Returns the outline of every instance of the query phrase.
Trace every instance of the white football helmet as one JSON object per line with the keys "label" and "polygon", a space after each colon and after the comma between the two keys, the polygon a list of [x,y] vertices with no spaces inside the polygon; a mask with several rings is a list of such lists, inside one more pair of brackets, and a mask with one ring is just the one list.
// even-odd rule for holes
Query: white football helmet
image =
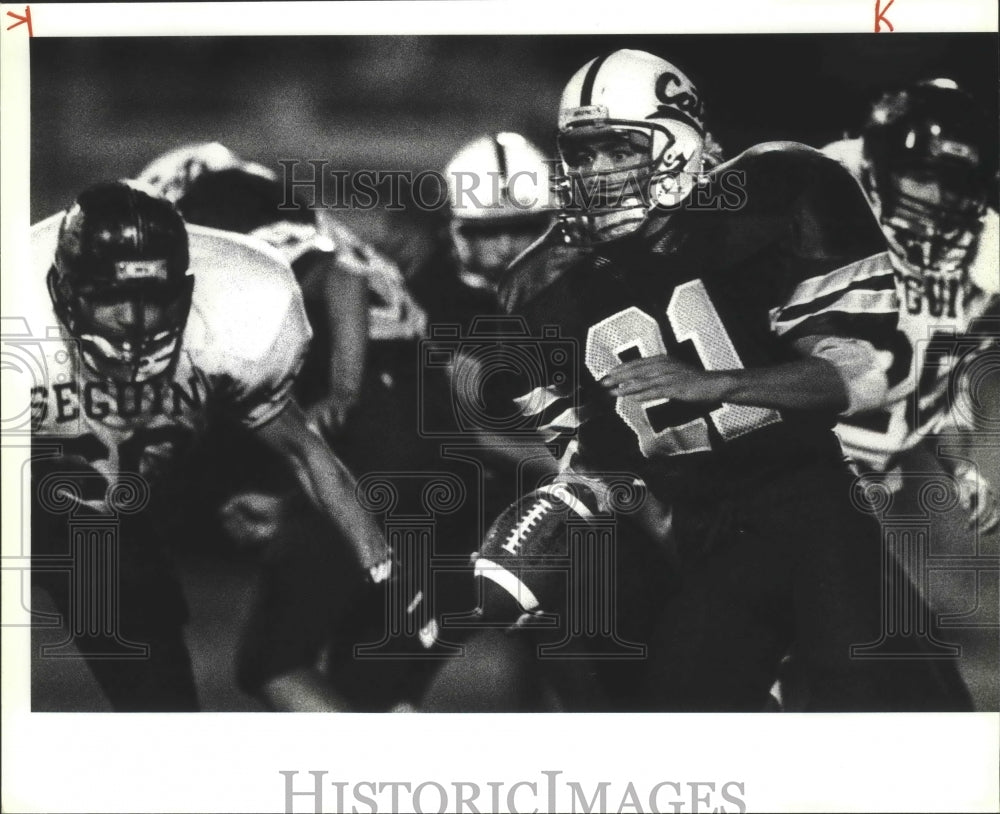
{"label": "white football helmet", "polygon": [[457,218],[477,220],[497,219],[537,214],[551,210],[549,177],[551,168],[543,153],[522,136],[512,132],[500,132],[478,138],[464,145],[448,163],[445,173],[452,216]]}
{"label": "white football helmet", "polygon": [[549,225],[554,208],[550,180],[552,162],[536,147],[518,133],[500,132],[478,138],[464,145],[446,166],[445,175],[451,214],[450,233],[455,252],[463,273],[471,275],[467,281],[474,285],[480,277],[483,285],[493,284],[510,262],[541,235]]}
{"label": "white football helmet", "polygon": [[194,181],[204,173],[238,169],[274,181],[279,179],[273,171],[256,162],[246,161],[217,141],[185,145],[166,152],[149,163],[137,176],[137,180],[150,185],[162,196],[176,204],[184,196]]}
{"label": "white football helmet", "polygon": [[[560,220],[567,242],[584,243],[604,242],[634,233],[653,209],[677,207],[688,197],[704,170],[705,136],[703,101],[689,78],[672,64],[649,53],[633,50],[622,50],[591,60],[572,77],[561,96],[557,136],[562,169],[554,181],[562,209]],[[574,165],[572,157],[581,144],[613,136],[624,136],[645,153],[641,160],[625,169],[591,170]]]}

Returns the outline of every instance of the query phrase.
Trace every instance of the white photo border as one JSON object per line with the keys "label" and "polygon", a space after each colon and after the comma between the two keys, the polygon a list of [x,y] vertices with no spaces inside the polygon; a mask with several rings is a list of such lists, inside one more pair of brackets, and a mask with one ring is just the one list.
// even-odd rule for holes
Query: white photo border
{"label": "white photo border", "polygon": [[[501,803],[515,782],[534,782],[544,789],[544,771],[561,771],[563,780],[612,783],[608,799],[618,806],[628,782],[643,796],[659,782],[740,782],[748,811],[996,811],[1000,795],[996,771],[1000,758],[1000,715],[569,715],[290,715],[204,714],[113,715],[30,713],[28,701],[29,628],[6,625],[3,631],[3,810],[8,811],[286,811],[284,771],[298,771],[296,790],[308,787],[310,770],[326,772],[323,811],[336,810],[335,782],[505,783]],[[872,32],[875,1],[732,0],[706,3],[634,3],[607,28],[608,4],[593,2],[472,2],[308,3],[30,4],[34,37],[440,33],[526,34],[533,33],[610,34],[634,21],[648,33]],[[26,4],[0,6],[2,77],[2,314],[18,314],[18,269],[28,268],[29,83],[26,26],[9,27]],[[978,0],[897,0],[886,15],[897,31],[997,31],[997,3]],[[20,481],[20,453],[5,441],[3,453],[3,562],[21,563],[19,494],[7,486]],[[5,625],[23,623],[17,569],[4,566],[3,616]],[[522,786],[515,802],[545,811],[546,795]],[[303,795],[294,800],[295,811],[312,811],[312,799]],[[348,796],[345,804],[364,812],[364,803]],[[438,799],[429,793],[430,811]]]}

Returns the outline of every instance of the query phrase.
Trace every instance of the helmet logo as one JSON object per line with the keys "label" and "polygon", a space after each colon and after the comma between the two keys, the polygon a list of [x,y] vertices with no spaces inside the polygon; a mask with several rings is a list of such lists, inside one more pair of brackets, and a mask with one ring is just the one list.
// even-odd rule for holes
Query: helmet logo
{"label": "helmet logo", "polygon": [[135,260],[119,261],[114,264],[116,281],[139,280],[153,279],[162,280],[168,280],[168,268],[166,259],[158,259],[156,260]]}
{"label": "helmet logo", "polygon": [[942,139],[932,139],[929,145],[929,149],[932,156],[946,155],[960,159],[974,165],[979,164],[979,155],[978,151],[974,146],[952,140]]}
{"label": "helmet logo", "polygon": [[662,104],[658,107],[657,114],[662,115],[670,115],[674,110],[678,110],[688,115],[699,129],[703,129],[703,104],[695,88],[678,74],[671,72],[665,72],[657,78],[655,86],[655,95]]}

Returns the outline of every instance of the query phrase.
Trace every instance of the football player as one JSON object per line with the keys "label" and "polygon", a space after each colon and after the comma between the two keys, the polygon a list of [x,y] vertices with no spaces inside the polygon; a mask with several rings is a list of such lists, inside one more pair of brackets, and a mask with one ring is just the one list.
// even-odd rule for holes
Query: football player
{"label": "football player", "polygon": [[518,133],[498,132],[479,137],[464,145],[451,159],[444,170],[449,202],[447,232],[438,243],[438,249],[415,275],[413,283],[433,322],[469,323],[474,316],[497,314],[496,292],[499,281],[512,262],[545,232],[553,222],[549,183],[551,167],[540,150]]}
{"label": "football player", "polygon": [[[490,380],[492,390],[501,390],[505,364],[501,360],[504,324],[493,319],[505,313],[498,300],[498,284],[513,261],[553,226],[555,209],[550,184],[552,164],[538,148],[517,132],[501,131],[477,137],[463,145],[449,160],[443,172],[448,194],[447,224],[437,237],[436,249],[413,277],[411,285],[428,312],[431,337],[451,329],[464,341],[448,370],[449,402],[473,397],[477,401],[466,412],[484,419],[477,438],[491,465],[491,478],[496,482],[497,466],[506,471],[523,459],[504,438],[489,428],[504,424],[502,417],[509,413],[507,401],[476,392],[476,382]],[[490,491],[496,500],[491,514],[495,514],[517,496],[501,488]],[[524,450],[531,467],[546,470],[549,456]],[[445,341],[454,346],[454,338]]]}
{"label": "football player", "polygon": [[[449,225],[436,254],[409,283],[433,324],[459,325],[464,337],[476,318],[497,315],[496,284],[510,262],[550,225],[549,170],[541,153],[516,133],[500,133],[470,142],[450,161],[446,173],[451,205]],[[351,652],[352,636],[378,638],[379,629],[364,630],[380,623],[385,608],[354,602],[354,621],[305,609],[304,598],[317,572],[328,573],[320,550],[310,563],[301,557],[282,559],[273,566],[288,575],[283,584],[296,586],[296,599],[279,601],[280,585],[264,585],[266,612],[254,613],[242,650],[244,660],[261,661],[264,654],[294,642],[302,654],[314,653],[325,625],[328,635],[320,670],[304,666],[266,680],[268,702],[285,710],[324,711],[351,708],[384,708],[384,700],[398,694],[400,677],[412,693],[420,674],[412,665],[385,670],[385,662],[356,660]],[[411,335],[372,335],[369,350],[374,355],[394,353],[398,364],[386,366],[374,386],[385,390],[334,442],[339,452],[345,448],[353,471],[433,472],[454,467],[441,457],[437,443],[428,443],[415,437],[417,377],[421,376],[422,410],[434,410],[443,422],[451,415],[449,381],[440,369],[419,369],[418,344]],[[435,525],[435,552],[455,555],[455,544],[480,536],[479,504],[472,496],[483,495],[479,468],[457,466],[454,474],[467,478],[468,501]],[[364,460],[354,461],[350,451],[373,432],[380,434],[383,456],[379,462],[368,450]],[[424,511],[406,484],[399,489],[399,513]],[[439,607],[451,591],[438,580],[435,595]],[[189,202],[199,187],[197,181],[180,203],[190,217]],[[489,497],[501,490],[491,467]],[[506,490],[497,510],[511,500],[511,490]],[[464,363],[471,367],[477,360],[464,356]],[[465,600],[466,585],[456,588]],[[408,405],[413,409],[407,414],[398,411]],[[324,577],[324,590],[331,580]]]}
{"label": "football player", "polygon": [[[398,437],[391,443],[371,444],[372,438],[410,424],[409,415],[415,408],[415,372],[416,340],[423,335],[426,316],[407,290],[401,273],[393,262],[354,235],[326,209],[304,206],[299,200],[285,201],[285,189],[277,175],[262,165],[242,159],[217,142],[178,147],[151,162],[139,175],[173,200],[188,222],[244,233],[269,243],[289,261],[301,286],[314,338],[295,389],[311,423],[337,444],[338,452],[353,471],[400,468],[400,452],[413,448],[409,438]],[[224,505],[228,525],[242,538],[263,536],[275,526],[281,508],[260,484],[254,484]]]}
{"label": "football player", "polygon": [[[316,340],[300,382],[300,399],[317,425],[330,434],[340,429],[358,399],[365,365],[366,338],[369,332],[368,283],[391,274],[393,270],[324,211],[309,209],[294,201],[286,205],[284,188],[273,171],[257,163],[242,159],[220,143],[199,143],[176,148],[155,159],[137,176],[176,204],[188,222],[248,234],[268,242],[286,258],[299,280]],[[371,327],[377,336],[391,316],[383,312],[400,297],[383,297],[387,304],[383,309],[372,308]],[[395,291],[400,285],[394,280],[372,287]]]}
{"label": "football player", "polygon": [[[561,229],[521,260],[509,279],[507,299],[537,332],[553,322],[582,349],[581,369],[555,369],[517,401],[525,412],[565,442],[565,475],[584,482],[596,500],[575,499],[594,518],[615,508],[602,494],[603,473],[625,473],[671,510],[669,539],[657,540],[675,566],[652,566],[646,552],[653,543],[619,525],[617,577],[600,555],[569,575],[571,602],[563,600],[569,535],[555,525],[556,541],[535,532],[558,503],[538,493],[517,510],[506,534],[486,545],[478,562],[482,623],[568,640],[605,606],[586,607],[601,579],[620,586],[616,629],[649,647],[625,694],[611,695],[610,706],[666,710],[749,711],[765,708],[785,650],[796,641],[808,680],[811,710],[966,709],[969,695],[949,663],[855,657],[851,648],[880,640],[881,591],[896,574],[883,571],[878,523],[857,494],[833,429],[836,419],[879,405],[888,387],[886,362],[896,323],[892,268],[881,232],[857,186],[841,167],[811,148],[791,143],[760,144],[707,173],[704,168],[705,112],[697,88],[679,68],[648,53],[623,49],[590,61],[572,77],[562,96],[559,113]],[[614,663],[601,648],[619,648],[615,636],[592,636],[593,660],[586,668],[549,650],[533,664],[571,708],[588,709],[608,684],[599,676]],[[440,709],[475,676],[499,685],[496,670],[477,670],[476,652],[495,666],[507,646],[511,664],[527,665],[522,643],[493,629],[482,634],[491,644],[451,663],[424,703]],[[519,288],[553,257],[565,269],[546,287],[523,298]],[[648,621],[626,615],[631,607],[656,609]]]}
{"label": "football player", "polygon": [[[70,208],[32,227],[32,297],[39,324],[51,330],[45,345],[47,381],[32,390],[33,468],[32,550],[34,575],[76,634],[74,640],[115,710],[195,710],[198,702],[182,631],[186,609],[164,536],[165,522],[177,512],[162,487],[190,450],[218,422],[241,425],[289,464],[306,495],[351,548],[353,561],[377,580],[386,576],[388,552],[379,527],[355,502],[353,477],[308,426],[290,391],[311,337],[299,290],[283,259],[258,242],[211,229],[186,225],[172,204],[141,183],[122,181],[95,185],[83,191]],[[80,525],[113,527],[103,541],[78,535]]]}
{"label": "football player", "polygon": [[[976,101],[949,79],[934,79],[884,94],[873,106],[861,136],[827,145],[823,151],[845,164],[861,184],[888,240],[899,309],[899,341],[890,390],[882,404],[844,419],[837,429],[847,452],[864,470],[890,473],[887,483],[896,491],[902,485],[901,469],[918,470],[915,458],[923,441],[946,432],[975,429],[964,372],[972,372],[977,354],[998,343],[997,329],[988,329],[990,314],[995,319],[1000,301],[1000,216],[987,204],[991,187],[995,191],[997,166],[996,133]],[[1000,506],[994,489],[970,461],[944,457],[940,461],[958,481],[961,501],[983,533],[1000,523]]]}
{"label": "football player", "polygon": [[[296,396],[350,470],[360,476],[370,471],[407,472],[435,469],[437,456],[417,434],[418,339],[424,335],[425,313],[409,294],[397,265],[350,232],[327,210],[284,204],[285,190],[275,173],[238,157],[217,143],[183,147],[154,161],[141,175],[170,193],[188,222],[240,232],[270,244],[290,263],[301,286],[314,337],[295,386]],[[242,462],[261,455],[243,439],[222,437],[211,457],[224,460],[226,492],[222,513],[230,537],[261,547],[262,568],[237,655],[237,679],[240,687],[274,709],[319,711],[352,708],[365,701],[363,692],[347,697],[338,688],[339,681],[322,676],[316,667],[325,646],[346,647],[345,631],[357,627],[347,614],[364,615],[360,608],[383,604],[380,591],[352,592],[345,583],[343,564],[325,541],[329,533],[323,518],[305,507],[281,470],[264,472]]]}

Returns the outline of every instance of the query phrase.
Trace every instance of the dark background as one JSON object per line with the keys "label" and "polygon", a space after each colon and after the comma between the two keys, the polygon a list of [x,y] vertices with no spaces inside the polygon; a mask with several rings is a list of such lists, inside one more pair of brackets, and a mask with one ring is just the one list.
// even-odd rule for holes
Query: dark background
{"label": "dark background", "polygon": [[730,155],[763,140],[792,139],[819,147],[861,124],[869,101],[888,85],[937,76],[953,77],[977,96],[995,121],[997,117],[997,34],[895,34],[887,35],[733,35],[623,36],[243,37],[36,39],[31,42],[32,102],[32,222],[63,208],[83,186],[107,178],[133,175],[163,150],[188,142],[217,139],[241,154],[274,166],[277,158],[330,159],[332,169],[441,170],[457,147],[484,131],[507,129],[520,131],[551,154],[559,95],[570,76],[590,58],[621,46],[649,50],[674,62],[692,78],[706,102],[710,127]]}

